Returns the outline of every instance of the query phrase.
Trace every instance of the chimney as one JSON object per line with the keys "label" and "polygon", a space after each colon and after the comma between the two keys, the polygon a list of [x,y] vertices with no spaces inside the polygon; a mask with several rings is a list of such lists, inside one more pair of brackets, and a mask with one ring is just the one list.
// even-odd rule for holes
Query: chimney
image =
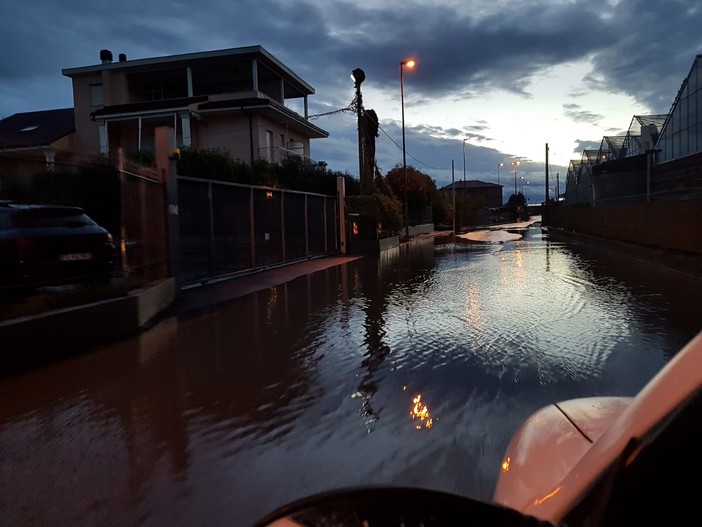
{"label": "chimney", "polygon": [[118,54],[119,62],[123,62],[127,61],[127,57],[126,54],[122,53]]}
{"label": "chimney", "polygon": [[100,51],[100,59],[103,65],[104,64],[108,64],[112,62],[113,58],[112,52],[110,50],[104,49]]}

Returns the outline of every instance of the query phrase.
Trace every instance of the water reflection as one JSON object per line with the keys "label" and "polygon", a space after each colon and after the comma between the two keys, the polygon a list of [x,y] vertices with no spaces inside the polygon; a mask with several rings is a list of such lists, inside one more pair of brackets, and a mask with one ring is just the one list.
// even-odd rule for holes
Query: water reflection
{"label": "water reflection", "polygon": [[[0,492],[0,512],[9,524],[77,523],[86,524],[247,524],[285,502],[336,487],[376,483],[426,486],[489,500],[508,439],[525,417],[548,402],[589,395],[628,395],[636,392],[700,327],[690,294],[695,288],[688,283],[677,287],[671,278],[621,270],[614,259],[591,254],[583,247],[545,240],[539,229],[529,229],[521,241],[502,244],[422,243],[319,273],[233,301],[214,310],[164,320],[137,337],[41,370],[0,381],[0,471],[6,484]],[[413,433],[418,423],[424,432],[441,417],[441,433]]]}
{"label": "water reflection", "polygon": [[413,407],[410,415],[412,420],[419,420],[419,423],[415,425],[416,430],[420,430],[423,428],[432,428],[433,424],[433,419],[427,406],[422,401],[420,393],[412,399]]}

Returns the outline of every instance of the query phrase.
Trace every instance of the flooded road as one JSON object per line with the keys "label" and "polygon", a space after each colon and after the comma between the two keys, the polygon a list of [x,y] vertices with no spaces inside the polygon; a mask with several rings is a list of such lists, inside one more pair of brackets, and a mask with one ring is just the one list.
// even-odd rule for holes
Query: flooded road
{"label": "flooded road", "polygon": [[237,299],[212,310],[192,312],[166,318],[141,335],[37,371],[0,380],[0,525],[248,525],[275,507],[316,492],[364,484],[411,485],[456,492],[487,501],[491,498],[503,453],[513,432],[529,414],[550,402],[591,395],[633,395],[701,328],[696,304],[701,289],[682,277],[579,244],[550,242],[535,225],[520,240],[491,244],[434,244],[432,240],[302,277],[286,284]]}

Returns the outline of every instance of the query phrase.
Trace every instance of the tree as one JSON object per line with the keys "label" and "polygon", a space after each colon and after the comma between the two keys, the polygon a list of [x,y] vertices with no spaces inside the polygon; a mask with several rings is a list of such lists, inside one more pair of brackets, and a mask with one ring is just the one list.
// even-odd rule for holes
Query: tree
{"label": "tree", "polygon": [[529,218],[528,210],[527,209],[525,196],[521,192],[516,194],[512,194],[509,198],[505,208],[508,210],[514,220],[525,220]]}
{"label": "tree", "polygon": [[[429,175],[411,166],[407,166],[407,199],[409,210],[418,210],[432,205],[435,196],[437,192],[436,185]],[[403,167],[398,164],[386,174],[386,181],[395,196],[402,202],[404,202],[405,196],[405,179]]]}

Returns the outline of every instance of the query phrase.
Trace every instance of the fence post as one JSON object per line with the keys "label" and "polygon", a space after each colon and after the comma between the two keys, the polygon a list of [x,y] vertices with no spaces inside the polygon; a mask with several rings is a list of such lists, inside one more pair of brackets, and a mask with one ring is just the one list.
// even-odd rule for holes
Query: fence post
{"label": "fence post", "polygon": [[310,257],[309,236],[309,217],[308,208],[309,206],[308,195],[306,192],[304,195],[304,209],[305,239],[305,257]]}
{"label": "fence post", "polygon": [[119,185],[120,215],[120,221],[119,246],[121,269],[122,279],[127,280],[129,273],[129,268],[126,245],[127,237],[126,221],[125,218],[127,213],[126,200],[126,182],[124,174],[124,161],[125,151],[121,147],[117,152],[117,167]]}
{"label": "fence post", "polygon": [[281,234],[280,238],[281,242],[281,254],[283,262],[287,261],[286,240],[285,217],[285,202],[286,194],[284,190],[281,190],[280,195],[280,216],[281,220],[280,222]]}
{"label": "fence post", "polygon": [[249,231],[250,241],[251,263],[251,267],[255,268],[257,263],[256,254],[255,229],[255,216],[254,209],[255,205],[254,198],[254,190],[251,186],[249,196],[249,205],[248,209],[249,215]]}
{"label": "fence post", "polygon": [[213,186],[212,181],[208,181],[208,199],[209,225],[208,229],[209,261],[209,277],[215,277],[215,261],[216,255],[215,251],[214,212],[214,205]]}
{"label": "fence post", "polygon": [[347,254],[346,237],[345,203],[345,180],[343,176],[337,176],[337,198],[339,210],[339,231],[340,249],[342,254]]}
{"label": "fence post", "polygon": [[168,264],[167,268],[170,276],[174,278],[176,286],[176,293],[179,289],[180,282],[179,269],[179,214],[177,180],[177,153],[171,150],[171,143],[172,129],[168,127],[156,127],[155,135],[156,164],[165,187],[166,221],[167,246]]}

